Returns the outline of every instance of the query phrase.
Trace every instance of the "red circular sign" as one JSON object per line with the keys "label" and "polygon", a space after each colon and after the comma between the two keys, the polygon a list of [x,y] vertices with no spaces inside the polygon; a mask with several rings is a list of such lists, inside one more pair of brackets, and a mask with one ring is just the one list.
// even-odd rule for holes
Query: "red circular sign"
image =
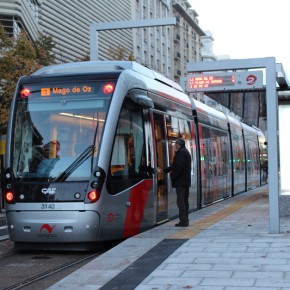
{"label": "red circular sign", "polygon": [[257,82],[257,77],[256,76],[251,74],[252,75],[248,75],[246,79],[247,83],[247,85],[251,85],[255,84],[256,80]]}

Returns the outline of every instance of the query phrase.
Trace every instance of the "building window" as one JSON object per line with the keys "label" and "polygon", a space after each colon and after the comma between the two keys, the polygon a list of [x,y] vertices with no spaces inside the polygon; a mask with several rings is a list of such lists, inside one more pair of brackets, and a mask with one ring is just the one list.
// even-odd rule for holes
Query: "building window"
{"label": "building window", "polygon": [[13,21],[13,35],[16,40],[20,35],[21,31],[21,25],[15,18]]}
{"label": "building window", "polygon": [[18,17],[8,16],[1,15],[0,18],[0,22],[3,26],[6,33],[9,37],[14,37],[12,38],[17,39],[19,36],[23,28],[23,26],[19,18]]}

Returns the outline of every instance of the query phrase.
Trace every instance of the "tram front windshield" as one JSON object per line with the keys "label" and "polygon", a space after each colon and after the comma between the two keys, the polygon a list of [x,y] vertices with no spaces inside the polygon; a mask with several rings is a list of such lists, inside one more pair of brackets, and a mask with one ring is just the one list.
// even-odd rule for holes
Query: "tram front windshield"
{"label": "tram front windshield", "polygon": [[12,151],[13,169],[16,181],[27,181],[31,182],[42,181],[62,182],[73,181],[84,181],[89,179],[92,169],[96,165],[102,133],[112,93],[114,82],[100,82],[48,83],[24,84],[20,85],[16,106],[16,113],[13,124]]}

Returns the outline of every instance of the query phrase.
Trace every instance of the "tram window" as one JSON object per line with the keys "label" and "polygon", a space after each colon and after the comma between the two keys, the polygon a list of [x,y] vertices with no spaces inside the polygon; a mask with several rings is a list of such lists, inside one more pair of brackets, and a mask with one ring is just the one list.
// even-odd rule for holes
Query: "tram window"
{"label": "tram window", "polygon": [[228,141],[228,135],[225,131],[217,130],[212,128],[202,127],[201,136],[201,151],[202,161],[204,162],[204,166],[205,172],[207,176],[222,176],[227,172],[230,167],[228,161],[229,157],[228,146],[227,147]]}
{"label": "tram window", "polygon": [[204,126],[200,126],[200,136],[201,164],[201,168],[202,178],[204,178],[207,176],[211,175],[211,148],[210,150],[211,139],[210,128]]}
{"label": "tram window", "polygon": [[188,149],[192,156],[192,151],[191,146],[192,140],[190,126],[190,122],[186,120],[177,118],[172,116],[166,116],[166,123],[168,140],[169,144],[168,143],[169,149],[169,157],[171,162],[173,159],[174,153],[175,155],[174,148],[175,140],[178,138],[183,138],[185,141],[186,148]]}
{"label": "tram window", "polygon": [[143,179],[152,175],[146,162],[145,150],[144,133],[142,110],[137,105],[127,101],[124,105],[121,111],[117,127],[111,159],[107,187],[109,192],[112,194],[122,191]]}
{"label": "tram window", "polygon": [[245,189],[245,163],[244,150],[244,146],[242,137],[237,135],[233,135],[232,137],[233,155],[233,171],[235,183],[234,190],[234,194],[236,194],[244,191]]}

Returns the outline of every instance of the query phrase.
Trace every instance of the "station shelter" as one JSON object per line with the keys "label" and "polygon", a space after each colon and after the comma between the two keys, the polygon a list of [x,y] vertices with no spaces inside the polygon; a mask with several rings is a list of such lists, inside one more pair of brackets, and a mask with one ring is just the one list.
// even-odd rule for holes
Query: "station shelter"
{"label": "station shelter", "polygon": [[[290,180],[287,176],[288,172],[287,168],[290,158],[288,147],[290,136],[287,130],[287,126],[290,122],[290,90],[289,83],[282,65],[276,62],[274,57],[268,58],[226,60],[202,62],[189,62],[187,65],[187,76],[181,79],[181,84],[184,90],[191,96],[217,109],[225,111],[229,114],[233,114],[243,122],[253,126],[257,127],[263,131],[266,137],[265,145],[268,152],[266,162],[269,187],[269,233],[280,233],[280,218],[281,196],[288,194],[290,199]],[[290,201],[288,211],[290,212]]]}

